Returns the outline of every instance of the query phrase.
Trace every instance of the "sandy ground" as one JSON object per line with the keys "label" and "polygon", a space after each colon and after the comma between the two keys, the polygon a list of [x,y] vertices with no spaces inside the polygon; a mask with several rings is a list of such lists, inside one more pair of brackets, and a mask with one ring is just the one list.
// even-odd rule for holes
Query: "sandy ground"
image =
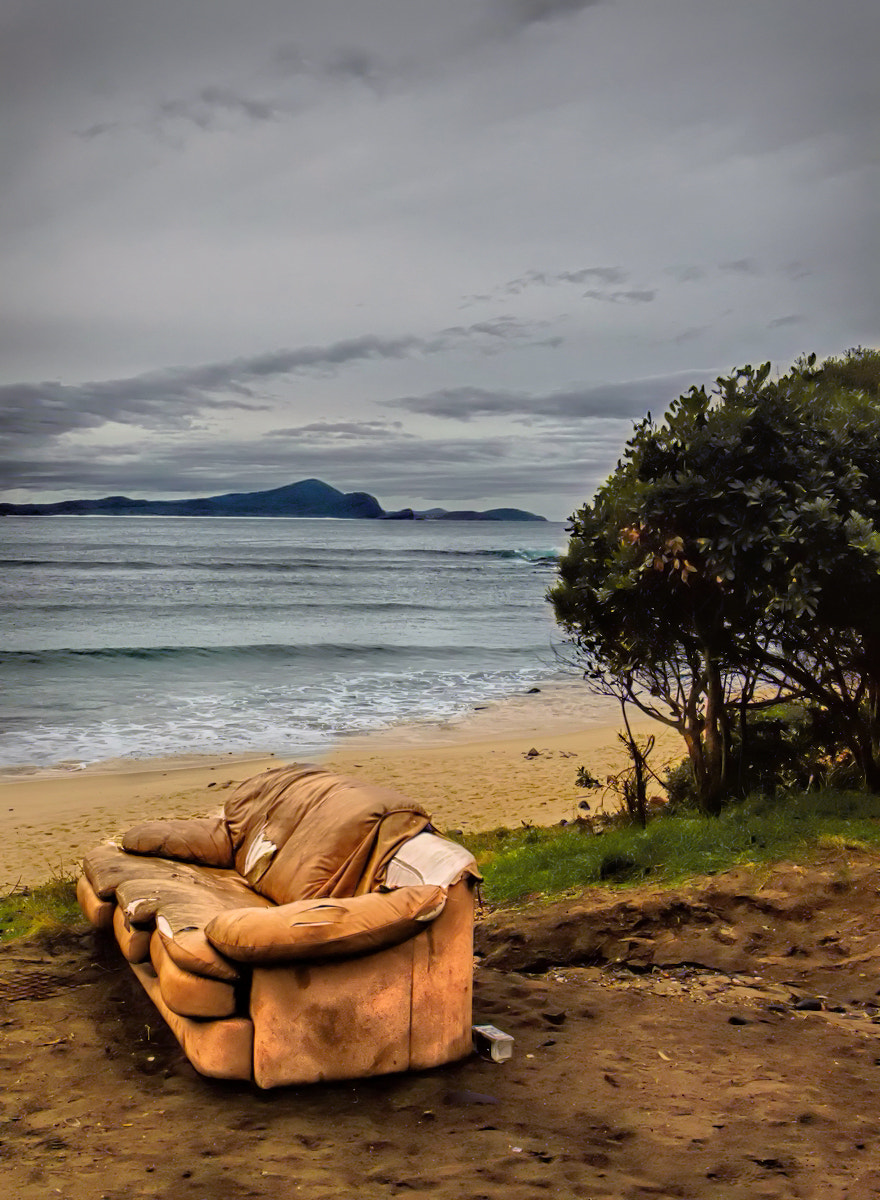
{"label": "sandy ground", "polygon": [[810,866],[738,871],[677,890],[596,891],[574,901],[485,914],[477,935],[475,1013],[515,1036],[514,1058],[502,1065],[476,1057],[432,1072],[261,1093],[249,1086],[214,1082],[195,1075],[115,949],[90,931],[44,945],[0,949],[0,1165],[6,1194],[20,1200],[135,1200],[288,1200],[373,1200],[412,1195],[441,1200],[532,1200],[542,1196],[629,1200],[653,1197],[708,1200],[868,1200],[880,1191],[880,858],[838,846]]}
{"label": "sandy ground", "polygon": [[[623,767],[624,755],[616,738],[617,716],[614,706],[596,704],[579,685],[555,685],[477,709],[463,719],[443,724],[402,726],[368,738],[346,741],[318,758],[334,769],[395,788],[426,806],[440,828],[472,831],[528,821],[545,825],[572,818],[586,794],[575,786],[576,767],[584,763],[601,779]],[[168,816],[188,816],[218,811],[227,792],[241,781],[284,760],[271,756],[193,756],[189,758],[121,761],[29,772],[8,771],[0,777],[0,895],[17,886],[40,882],[54,872],[74,869],[82,854],[92,846],[142,820]],[[650,732],[658,734],[657,765],[682,757],[681,740],[672,732],[651,722]]]}
{"label": "sandy ground", "polygon": [[[543,1195],[603,1200],[667,1197],[685,1200],[861,1200],[880,1195],[880,858],[836,843],[809,865],[737,870],[675,890],[596,890],[561,902],[483,912],[476,935],[475,1016],[514,1035],[515,1057],[503,1065],[476,1057],[434,1072],[268,1092],[202,1079],[192,1070],[112,943],[86,928],[48,943],[12,944],[0,950],[0,1175],[15,1200],[136,1200],[288,1200],[374,1200],[417,1194],[437,1200],[532,1200]],[[573,786],[581,762],[600,775],[620,765],[609,713],[591,714],[588,726],[565,690],[516,698],[444,727],[400,730],[338,748],[326,758],[331,765],[400,787],[429,806],[446,827],[474,828],[569,817],[584,794]],[[10,777],[1,785],[0,864],[6,883],[41,879],[54,867],[70,867],[83,848],[143,817],[216,810],[229,786],[278,759],[225,759],[122,764]],[[677,757],[678,745],[667,739],[661,752]]]}

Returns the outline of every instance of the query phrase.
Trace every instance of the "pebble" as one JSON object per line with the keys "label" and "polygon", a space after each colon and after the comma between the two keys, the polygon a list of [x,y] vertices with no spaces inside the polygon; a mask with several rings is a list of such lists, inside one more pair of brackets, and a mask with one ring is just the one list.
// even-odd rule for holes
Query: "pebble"
{"label": "pebble", "polygon": [[795,1011],[822,1011],[823,1006],[822,1002],[818,997],[806,996],[796,1000],[792,1006]]}
{"label": "pebble", "polygon": [[565,1022],[567,1015],[566,1011],[562,1010],[548,1010],[541,1013],[545,1021],[555,1026],[560,1026]]}

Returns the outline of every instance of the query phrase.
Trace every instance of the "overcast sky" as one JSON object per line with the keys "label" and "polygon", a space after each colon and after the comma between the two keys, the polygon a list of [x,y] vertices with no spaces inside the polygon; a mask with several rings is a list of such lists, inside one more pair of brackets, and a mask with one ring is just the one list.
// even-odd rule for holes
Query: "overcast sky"
{"label": "overcast sky", "polygon": [[4,498],[16,500],[119,494],[153,497],[264,489],[315,475],[344,490],[370,490],[386,506],[521,506],[563,520],[612,469],[635,417],[662,410],[682,390],[745,363],[770,360],[783,369],[803,350],[827,354],[878,341],[878,173],[880,6],[872,0],[256,0],[0,0],[0,393]]}

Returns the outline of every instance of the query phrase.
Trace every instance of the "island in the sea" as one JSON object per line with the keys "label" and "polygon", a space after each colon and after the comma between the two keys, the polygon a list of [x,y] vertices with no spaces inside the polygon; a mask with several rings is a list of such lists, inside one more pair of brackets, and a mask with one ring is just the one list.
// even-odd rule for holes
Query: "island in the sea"
{"label": "island in the sea", "polygon": [[401,520],[515,521],[546,521],[545,517],[515,508],[498,508],[485,511],[465,510],[449,511],[439,508],[420,511],[407,508],[387,513],[375,497],[365,492],[345,493],[317,479],[308,479],[274,489],[186,499],[162,500],[135,499],[123,496],[112,496],[99,499],[78,499],[47,503],[0,503],[0,515],[198,516],[203,517],[319,517]]}

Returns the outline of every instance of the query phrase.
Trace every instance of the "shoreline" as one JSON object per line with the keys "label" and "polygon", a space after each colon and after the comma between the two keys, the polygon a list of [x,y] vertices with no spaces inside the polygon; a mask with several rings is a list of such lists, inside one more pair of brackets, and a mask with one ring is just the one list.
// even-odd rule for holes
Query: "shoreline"
{"label": "shoreline", "polygon": [[[601,779],[624,766],[624,753],[617,741],[618,720],[614,703],[592,697],[578,681],[566,681],[483,705],[448,721],[404,724],[349,739],[301,758],[399,790],[428,809],[439,828],[473,832],[522,822],[549,825],[575,816],[587,793],[575,786],[576,767],[586,765]],[[141,821],[162,817],[199,815],[219,811],[230,789],[252,775],[297,757],[268,751],[264,753],[191,754],[151,759],[114,759],[86,765],[58,764],[50,768],[0,770],[0,894],[44,881],[53,874],[73,870],[85,850]],[[657,768],[682,758],[685,749],[674,731],[644,718],[633,728],[655,734]]]}

